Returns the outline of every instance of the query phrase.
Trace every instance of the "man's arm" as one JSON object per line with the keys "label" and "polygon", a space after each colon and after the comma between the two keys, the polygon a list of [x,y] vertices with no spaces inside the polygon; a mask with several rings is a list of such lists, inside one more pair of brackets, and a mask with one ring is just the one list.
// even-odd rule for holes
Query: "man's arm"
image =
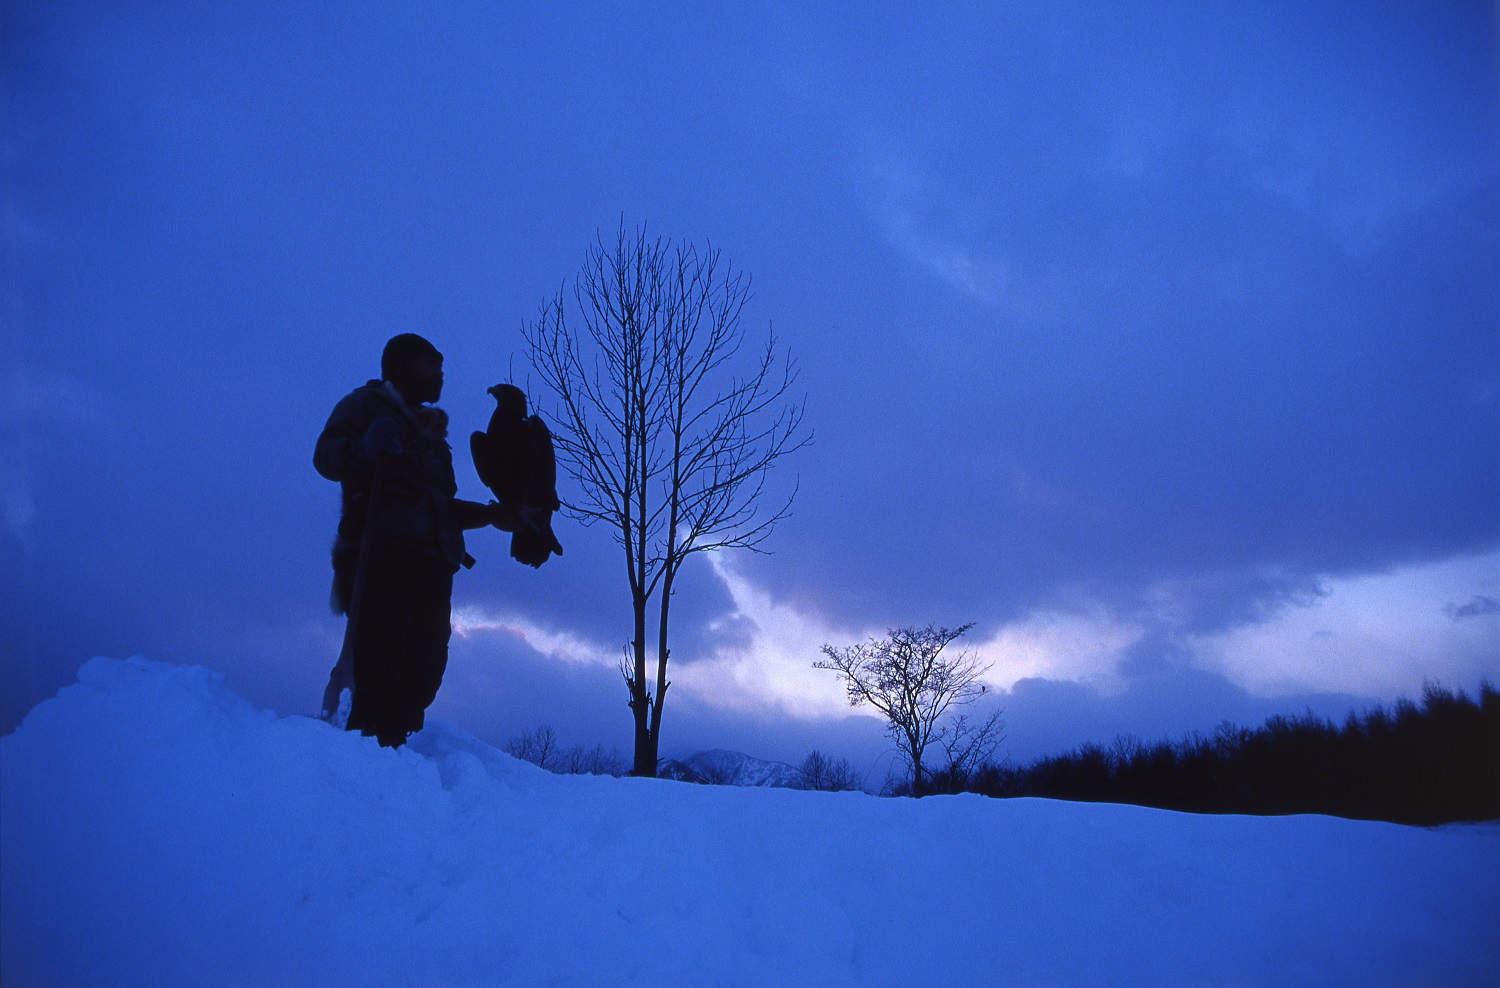
{"label": "man's arm", "polygon": [[453,502],[454,515],[463,529],[468,530],[491,526],[498,528],[503,531],[512,532],[529,525],[522,509],[504,505],[494,501],[484,504],[455,498]]}
{"label": "man's arm", "polygon": [[339,482],[355,480],[371,472],[371,465],[364,453],[363,438],[369,424],[364,402],[356,395],[348,395],[336,405],[316,442],[313,459],[314,466],[318,473],[327,479]]}
{"label": "man's arm", "polygon": [[316,444],[314,454],[314,468],[327,479],[338,481],[367,481],[373,473],[373,464],[382,456],[400,456],[407,427],[395,416],[374,418],[375,409],[357,394],[347,397],[336,406]]}

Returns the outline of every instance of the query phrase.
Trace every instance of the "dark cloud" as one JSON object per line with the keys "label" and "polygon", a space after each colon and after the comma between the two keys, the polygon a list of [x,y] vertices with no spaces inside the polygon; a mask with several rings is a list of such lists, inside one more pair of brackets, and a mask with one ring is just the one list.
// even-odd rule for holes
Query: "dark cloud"
{"label": "dark cloud", "polygon": [[[1081,584],[1126,602],[1177,574],[1232,573],[1249,595],[1228,609],[1257,607],[1254,573],[1280,569],[1294,581],[1488,549],[1500,538],[1489,494],[1500,481],[1500,410],[1488,397],[1498,373],[1495,312],[1500,311],[1497,191],[1487,143],[1497,136],[1492,112],[1449,140],[1452,158],[1402,163],[1413,187],[1366,182],[1372,232],[1354,249],[1329,226],[1342,207],[1265,186],[1261,156],[1240,150],[1237,134],[1193,132],[1161,148],[1161,159],[1140,176],[1100,175],[1067,158],[1017,184],[1010,147],[966,163],[982,186],[955,198],[963,216],[933,219],[933,237],[1009,264],[1014,282],[1057,303],[1047,318],[1019,315],[972,297],[935,305],[916,268],[865,294],[843,370],[814,366],[808,376],[829,396],[861,378],[859,420],[823,425],[805,477],[824,500],[806,506],[814,541],[781,565],[800,594],[841,590],[826,606],[887,613],[900,600],[923,610],[946,604],[992,613],[1006,601],[1024,611],[1061,584]],[[1431,121],[1374,115],[1375,147],[1350,152],[1377,173],[1391,169],[1383,149],[1422,141]],[[1306,123],[1292,122],[1285,139],[1307,144],[1311,169],[1340,154],[1314,132],[1326,105]],[[920,560],[929,577],[913,588],[883,579],[906,561]],[[954,176],[941,159],[929,155],[927,181],[939,186]]]}
{"label": "dark cloud", "polygon": [[[757,333],[772,323],[800,362],[817,442],[775,479],[802,482],[794,514],[743,570],[759,588],[836,628],[979,620],[985,628],[1079,601],[1195,634],[1256,620],[1318,593],[1322,579],[1493,549],[1500,539],[1492,492],[1500,487],[1500,204],[1495,16],[1480,4],[1354,12],[1334,4],[1209,11],[1095,4],[974,11],[970,22],[878,10],[854,23],[815,8],[691,15],[604,11],[581,27],[568,12],[282,4],[112,5],[58,3],[5,6],[7,237],[30,231],[15,259],[0,381],[68,381],[39,415],[0,418],[0,463],[22,449],[32,505],[25,543],[4,543],[5,728],[94,653],[226,666],[258,701],[301,711],[318,695],[338,629],[325,604],[336,491],[310,469],[311,442],[336,399],[374,374],[381,343],[396,331],[423,331],[449,355],[446,405],[459,437],[488,416],[487,386],[524,369],[516,327],[577,268],[596,231],[643,219],[668,236],[712,240],[757,280],[745,324]],[[567,554],[536,573],[511,564],[494,532],[472,539],[480,567],[459,576],[456,602],[571,632],[621,654],[631,632],[620,557],[608,531],[559,522]],[[512,655],[524,689],[493,699],[521,727],[531,702],[566,736],[623,716],[606,687],[612,661],[562,677]],[[674,603],[677,662],[745,637],[723,589],[699,560]],[[724,714],[683,703],[682,734],[711,739]],[[1050,709],[1080,728],[1101,708],[1073,693]],[[1199,701],[1180,676],[1165,694],[1186,711]],[[1208,680],[1202,702],[1252,709]],[[484,495],[461,455],[462,491]]]}
{"label": "dark cloud", "polygon": [[1306,712],[1341,723],[1349,713],[1376,705],[1374,699],[1348,694],[1311,694],[1270,698],[1253,696],[1216,674],[1179,665],[1166,665],[1127,678],[1123,691],[1106,691],[1079,683],[1039,679],[1020,680],[1001,700],[1007,731],[1006,752],[1014,762],[1024,764],[1039,757],[1066,752],[1083,743],[1108,744],[1121,735],[1148,741],[1177,740],[1193,733],[1210,734],[1225,720],[1242,727],[1257,727],[1273,714],[1298,714]]}
{"label": "dark cloud", "polygon": [[1456,620],[1479,617],[1487,615],[1500,614],[1500,602],[1493,598],[1481,595],[1475,595],[1470,601],[1462,605],[1449,604],[1443,611]]}

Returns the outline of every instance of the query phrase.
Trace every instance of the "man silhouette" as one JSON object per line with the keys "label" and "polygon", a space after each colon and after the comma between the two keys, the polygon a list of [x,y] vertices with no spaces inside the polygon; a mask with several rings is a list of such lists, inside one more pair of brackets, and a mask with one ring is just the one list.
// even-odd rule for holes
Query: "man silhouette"
{"label": "man silhouette", "polygon": [[490,525],[513,532],[519,522],[514,510],[495,503],[485,504],[459,499],[447,437],[447,414],[432,404],[440,398],[443,384],[443,356],[430,342],[415,333],[393,336],[381,355],[381,380],[372,380],[337,403],[316,443],[313,465],[322,476],[341,484],[342,512],[333,552],[335,609],[348,615],[344,646],[325,695],[323,717],[338,722],[341,693],[353,679],[346,728],[376,737],[382,746],[397,747],[423,726],[425,711],[436,695],[447,665],[453,575],[461,565],[473,565],[465,547],[463,531]]}

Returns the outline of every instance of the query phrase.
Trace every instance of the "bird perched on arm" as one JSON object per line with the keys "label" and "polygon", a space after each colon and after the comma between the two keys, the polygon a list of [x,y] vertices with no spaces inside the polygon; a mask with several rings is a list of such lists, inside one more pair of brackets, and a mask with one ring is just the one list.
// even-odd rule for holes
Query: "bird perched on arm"
{"label": "bird perched on arm", "polygon": [[471,433],[471,452],[478,475],[500,503],[517,509],[526,521],[512,536],[511,557],[527,565],[539,567],[553,554],[561,555],[563,550],[551,528],[551,515],[561,506],[556,491],[556,459],[550,432],[539,416],[527,414],[527,400],[524,392],[513,384],[498,384],[486,391],[496,399],[497,406],[485,431]]}

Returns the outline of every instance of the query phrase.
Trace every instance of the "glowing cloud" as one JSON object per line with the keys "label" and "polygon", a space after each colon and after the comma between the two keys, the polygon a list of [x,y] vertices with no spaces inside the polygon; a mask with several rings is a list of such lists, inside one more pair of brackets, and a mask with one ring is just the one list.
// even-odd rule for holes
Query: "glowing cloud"
{"label": "glowing cloud", "polygon": [[[1500,674],[1500,552],[1379,574],[1325,581],[1323,593],[1292,599],[1263,620],[1209,635],[1176,634],[1176,616],[1169,605],[1125,617],[1092,603],[1041,611],[958,643],[992,665],[984,680],[996,690],[1008,690],[1024,678],[1082,683],[1108,696],[1127,688],[1123,660],[1149,635],[1184,646],[1195,666],[1218,673],[1255,695],[1270,697],[1318,692],[1348,693],[1388,699],[1413,695],[1428,678],[1459,686]],[[885,634],[887,627],[846,628],[774,598],[743,575],[724,554],[711,554],[708,561],[734,603],[708,630],[724,632],[711,652],[671,667],[675,699],[711,708],[824,720],[877,715],[867,708],[849,708],[841,685],[831,673],[813,668],[822,644],[848,644]],[[564,662],[615,667],[621,651],[514,615],[494,616],[469,606],[453,613],[454,632],[464,639],[493,633],[512,636],[540,654]]]}
{"label": "glowing cloud", "polygon": [[1118,668],[1128,650],[1145,636],[1148,629],[1143,623],[1120,620],[1099,607],[1071,612],[1056,610],[1035,613],[1023,621],[1009,624],[973,649],[992,665],[986,679],[990,684],[1007,690],[1023,678],[1038,678],[1085,683],[1107,693],[1124,688]]}
{"label": "glowing cloud", "polygon": [[[721,621],[743,623],[750,632],[748,640],[684,667],[676,678],[694,697],[715,706],[760,709],[771,706],[798,717],[827,719],[850,715],[843,688],[829,672],[811,668],[823,643],[846,644],[885,634],[886,626],[859,629],[839,628],[784,603],[778,603],[735,570],[729,559],[717,554],[710,558],[714,570],[734,601],[735,610]],[[1039,613],[1022,622],[1005,626],[988,639],[961,641],[952,647],[967,647],[993,666],[985,679],[994,687],[1009,688],[1019,679],[1036,676],[1085,682],[1106,690],[1118,687],[1118,667],[1126,651],[1146,633],[1145,626],[1121,621],[1098,609],[1073,613],[1058,611]],[[858,708],[861,713],[874,715],[868,708]]]}
{"label": "glowing cloud", "polygon": [[813,719],[829,719],[847,716],[851,713],[842,686],[831,673],[812,668],[822,644],[859,640],[876,631],[855,632],[832,626],[785,603],[779,603],[738,573],[724,553],[711,553],[708,561],[734,601],[734,610],[720,619],[718,626],[739,625],[749,633],[736,644],[720,646],[713,654],[682,667],[673,677],[687,696],[715,707],[751,710],[778,709],[792,716]]}
{"label": "glowing cloud", "polygon": [[468,606],[454,609],[451,618],[452,632],[465,640],[488,634],[506,635],[519,640],[540,654],[569,663],[612,666],[617,665],[620,659],[619,651],[588,640],[570,632],[547,628],[528,618],[514,615],[492,615],[477,607]]}
{"label": "glowing cloud", "polygon": [[1500,609],[1484,605],[1500,596],[1500,552],[1327,582],[1324,595],[1286,607],[1267,621],[1188,640],[1197,665],[1223,674],[1248,691],[1263,696],[1319,691],[1348,692],[1386,699],[1412,695],[1429,678],[1455,687],[1500,673]]}

